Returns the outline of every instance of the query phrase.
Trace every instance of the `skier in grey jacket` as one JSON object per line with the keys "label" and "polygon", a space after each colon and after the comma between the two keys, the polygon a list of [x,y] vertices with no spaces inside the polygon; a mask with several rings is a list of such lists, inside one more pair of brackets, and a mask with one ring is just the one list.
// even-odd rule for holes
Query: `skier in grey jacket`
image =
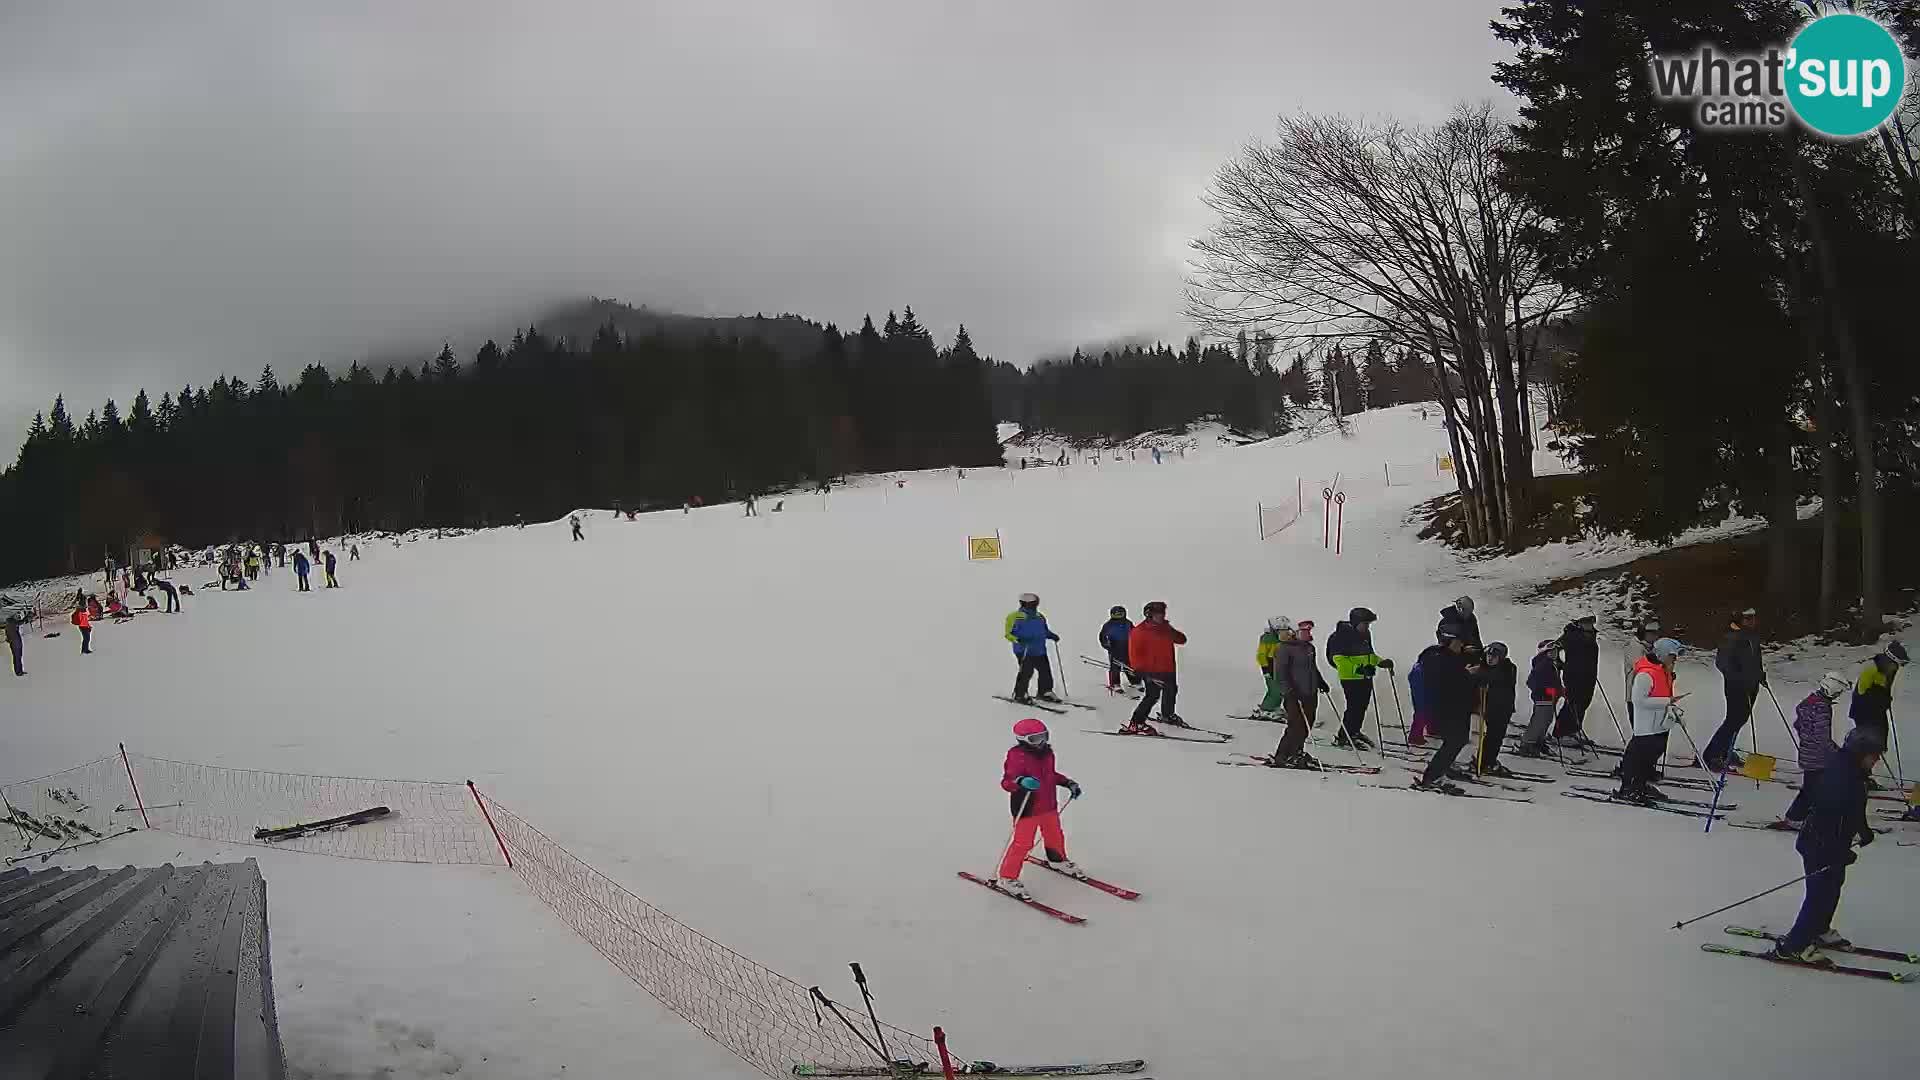
{"label": "skier in grey jacket", "polygon": [[1284,695],[1284,708],[1288,727],[1269,762],[1272,767],[1320,770],[1321,764],[1303,750],[1314,721],[1319,693],[1330,688],[1320,673],[1311,636],[1312,622],[1302,620],[1291,635],[1283,633],[1281,643],[1272,660],[1273,671]]}

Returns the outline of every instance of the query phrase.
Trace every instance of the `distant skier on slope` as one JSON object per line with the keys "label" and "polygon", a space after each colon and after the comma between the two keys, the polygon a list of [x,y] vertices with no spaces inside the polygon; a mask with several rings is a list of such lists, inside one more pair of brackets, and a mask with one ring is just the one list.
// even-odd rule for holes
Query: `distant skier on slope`
{"label": "distant skier on slope", "polygon": [[1018,877],[1038,834],[1046,861],[1055,869],[1079,878],[1086,875],[1070,860],[1060,819],[1057,788],[1065,787],[1075,799],[1083,792],[1076,782],[1058,770],[1047,726],[1036,717],[1017,721],[1013,727],[1016,743],[1005,756],[1001,786],[1009,795],[1014,822],[1010,842],[1003,855],[994,885],[1021,900],[1032,896]]}
{"label": "distant skier on slope", "polygon": [[575,542],[582,541],[584,538],[581,519],[577,513],[569,514],[569,523],[571,530],[571,540]]}
{"label": "distant skier on slope", "polygon": [[1756,610],[1749,607],[1729,620],[1727,632],[1716,655],[1716,666],[1723,676],[1726,707],[1724,718],[1701,753],[1707,768],[1716,772],[1739,767],[1745,763],[1735,749],[1739,732],[1749,722],[1759,689],[1767,683],[1761,646],[1757,635],[1758,615]]}
{"label": "distant skier on slope", "polygon": [[1886,746],[1877,729],[1856,726],[1817,782],[1807,781],[1812,808],[1795,844],[1807,873],[1803,903],[1791,930],[1774,946],[1773,956],[1806,962],[1816,961],[1821,946],[1842,946],[1850,943],[1832,930],[1832,919],[1837,910],[1848,867],[1858,859],[1851,847],[1856,839],[1862,849],[1876,839],[1867,817],[1868,781]]}
{"label": "distant skier on slope", "polygon": [[1436,791],[1451,795],[1464,794],[1464,789],[1447,781],[1446,776],[1469,740],[1471,710],[1482,681],[1481,668],[1468,653],[1468,628],[1455,623],[1443,623],[1436,633],[1437,643],[1424,651],[1418,660],[1423,672],[1424,695],[1432,726],[1442,741],[1419,780],[1412,786],[1417,790]]}
{"label": "distant skier on slope", "polygon": [[1373,694],[1375,673],[1379,669],[1393,670],[1393,661],[1375,655],[1371,635],[1371,626],[1376,620],[1375,613],[1364,607],[1355,607],[1350,611],[1348,620],[1338,623],[1326,646],[1327,658],[1334,667],[1342,689],[1345,702],[1341,733],[1335,738],[1338,746],[1354,745],[1363,750],[1374,749],[1364,732],[1365,715]]}
{"label": "distant skier on slope", "polygon": [[1035,699],[1028,696],[1029,681],[1038,674],[1038,700],[1052,703],[1060,700],[1053,692],[1053,676],[1047,642],[1059,640],[1059,636],[1051,631],[1044,616],[1038,609],[1039,597],[1032,593],[1023,593],[1019,598],[1019,607],[1005,619],[1004,636],[1011,645],[1018,668],[1012,696],[1018,702],[1025,704]]}
{"label": "distant skier on slope", "polygon": [[1129,684],[1137,688],[1141,685],[1141,677],[1130,667],[1128,645],[1133,625],[1127,618],[1125,606],[1115,605],[1110,610],[1110,619],[1099,629],[1098,642],[1106,652],[1109,660],[1108,683],[1109,690],[1118,690],[1123,672]]}
{"label": "distant skier on slope", "polygon": [[1819,686],[1797,705],[1792,728],[1798,747],[1798,762],[1802,771],[1801,786],[1781,819],[1775,823],[1775,827],[1796,830],[1801,828],[1812,808],[1812,795],[1820,775],[1839,751],[1832,737],[1833,706],[1850,685],[1840,672],[1828,672],[1821,678]]}
{"label": "distant skier on slope", "polygon": [[1554,737],[1564,746],[1583,748],[1591,744],[1583,729],[1584,717],[1595,693],[1598,671],[1597,617],[1586,615],[1566,625],[1560,638],[1565,696],[1555,724]]}
{"label": "distant skier on slope", "polygon": [[1276,680],[1283,694],[1283,704],[1288,726],[1268,763],[1271,767],[1317,770],[1323,766],[1303,749],[1315,720],[1319,694],[1330,689],[1319,671],[1310,635],[1311,623],[1303,621],[1279,632],[1280,643],[1274,659]]}
{"label": "distant skier on slope", "polygon": [[1638,664],[1628,705],[1633,735],[1621,762],[1621,785],[1615,797],[1624,801],[1643,803],[1667,800],[1667,796],[1652,785],[1658,765],[1666,752],[1672,726],[1678,719],[1674,706],[1676,701],[1674,664],[1684,647],[1671,637],[1657,640]]}
{"label": "distant skier on slope", "polygon": [[323,567],[326,580],[326,587],[330,589],[339,587],[335,574],[337,565],[335,556],[331,549],[323,551]]}
{"label": "distant skier on slope", "polygon": [[293,555],[293,568],[297,581],[297,591],[302,592],[310,591],[309,576],[311,566],[307,554],[303,551],[296,549]]}
{"label": "distant skier on slope", "polygon": [[1508,648],[1504,642],[1494,642],[1487,645],[1484,652],[1485,704],[1484,725],[1481,744],[1476,755],[1475,771],[1484,776],[1511,778],[1512,772],[1499,762],[1499,755],[1512,717],[1516,709],[1517,667],[1508,656]]}
{"label": "distant skier on slope", "polygon": [[1160,707],[1160,722],[1178,726],[1185,723],[1175,711],[1177,688],[1175,647],[1187,643],[1186,635],[1171,625],[1167,618],[1167,604],[1162,601],[1153,601],[1144,606],[1142,621],[1133,628],[1128,644],[1130,665],[1146,683],[1143,695],[1125,730],[1137,734],[1152,730],[1146,721],[1157,702]]}
{"label": "distant skier on slope", "polygon": [[1558,640],[1548,639],[1538,643],[1536,653],[1531,663],[1527,683],[1533,710],[1527,727],[1515,752],[1518,756],[1530,758],[1546,757],[1544,745],[1555,710],[1564,691],[1557,654],[1559,645]]}

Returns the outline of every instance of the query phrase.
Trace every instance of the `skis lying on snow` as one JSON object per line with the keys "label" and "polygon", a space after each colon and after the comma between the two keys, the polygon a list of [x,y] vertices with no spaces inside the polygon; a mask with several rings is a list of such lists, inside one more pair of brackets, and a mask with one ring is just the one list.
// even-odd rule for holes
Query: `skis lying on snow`
{"label": "skis lying on snow", "polygon": [[1048,703],[1033,701],[1022,702],[1008,695],[992,695],[995,699],[1026,708],[1034,709],[1060,715],[1067,715],[1067,709],[1056,707]]}
{"label": "skis lying on snow", "polygon": [[[990,1075],[1011,1077],[1112,1075],[1138,1073],[1147,1066],[1144,1058],[1103,1063],[1004,1064],[987,1061],[955,1062],[955,1073],[961,1075]],[[902,1061],[890,1066],[872,1065],[822,1065],[802,1064],[793,1066],[793,1074],[798,1077],[907,1077],[940,1075],[940,1068],[931,1064]]]}
{"label": "skis lying on snow", "polygon": [[8,867],[37,856],[43,864],[53,857],[78,849],[102,843],[140,830],[132,826],[118,832],[85,840],[69,841],[54,849],[38,853],[30,851],[4,860]]}
{"label": "skis lying on snow", "polygon": [[1141,894],[1137,891],[1087,876],[1076,876],[1060,870],[1044,860],[1029,855],[1025,858],[1027,863],[1047,869],[1062,876],[1067,877],[1124,900],[1138,900]]}
{"label": "skis lying on snow", "polygon": [[1593,794],[1581,791],[1568,790],[1560,792],[1563,796],[1595,802],[1644,809],[1697,818],[1712,817],[1716,820],[1724,820],[1724,814],[1692,810],[1686,808],[1651,802],[1644,803],[1619,799],[1609,794]]}
{"label": "skis lying on snow", "polygon": [[[1382,771],[1381,767],[1338,764],[1322,762],[1317,768],[1288,769],[1287,771],[1314,773],[1318,772],[1375,775]],[[1262,766],[1271,767],[1272,755],[1236,754],[1229,758],[1217,760],[1219,764],[1237,766]]]}
{"label": "skis lying on snow", "polygon": [[[1530,803],[1534,800],[1529,796],[1514,796],[1487,792],[1445,791],[1435,788],[1430,791],[1447,797],[1480,799],[1518,803]],[[1358,786],[1387,790],[1408,791],[1418,791],[1422,790],[1409,785],[1371,783],[1363,781]]]}
{"label": "skis lying on snow", "polygon": [[1704,943],[1699,947],[1704,951],[1720,954],[1755,958],[1778,964],[1894,982],[1913,982],[1913,977],[1907,973],[1839,964],[1825,958],[1809,961],[1798,960],[1775,956],[1768,951],[1748,950],[1712,943]]}
{"label": "skis lying on snow", "polygon": [[[1712,802],[1670,798],[1654,800],[1661,805],[1690,807],[1702,809],[1717,809]],[[1602,788],[1575,786],[1568,790],[1612,798],[1616,793]],[[1718,804],[1717,810],[1730,811],[1738,808],[1737,804],[1722,801]]]}
{"label": "skis lying on snow", "polygon": [[958,877],[976,884],[1035,909],[1063,922],[1076,925],[1085,924],[1086,918],[1051,907],[1036,900],[1019,897],[1005,891],[991,881],[964,871],[956,873]]}
{"label": "skis lying on snow", "polygon": [[362,811],[312,822],[301,823],[278,828],[256,828],[253,839],[264,841],[278,841],[330,830],[345,828],[385,818],[392,813],[387,806],[377,806]]}
{"label": "skis lying on snow", "polygon": [[[1842,945],[1818,945],[1822,951],[1839,952],[1910,964],[1920,964],[1920,953],[1871,948],[1852,944]],[[1762,927],[1756,928],[1737,926],[1725,926],[1724,933],[1778,942],[1785,936]]]}

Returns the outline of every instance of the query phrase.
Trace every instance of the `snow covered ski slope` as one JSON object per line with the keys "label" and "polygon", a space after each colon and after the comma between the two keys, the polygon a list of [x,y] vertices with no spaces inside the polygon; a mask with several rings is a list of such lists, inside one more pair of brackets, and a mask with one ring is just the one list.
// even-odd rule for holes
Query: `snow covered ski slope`
{"label": "snow covered ski slope", "polygon": [[[861,961],[888,1021],[945,1030],[974,1057],[1032,1061],[1146,1059],[1156,1077],[1770,1076],[1883,1072],[1915,1048],[1911,987],[1702,955],[1721,919],[1675,933],[1668,926],[1801,873],[1790,836],[1549,796],[1514,803],[1364,787],[1365,777],[1218,767],[1219,746],[1082,734],[1120,725],[1133,702],[1108,701],[1087,655],[1110,607],[1162,600],[1191,642],[1180,650],[1180,712],[1194,724],[1235,733],[1231,751],[1269,753],[1281,726],[1238,720],[1261,696],[1253,649],[1268,615],[1316,620],[1318,645],[1356,604],[1376,611],[1375,647],[1405,668],[1431,639],[1440,606],[1471,593],[1483,632],[1523,661],[1573,613],[1511,598],[1548,559],[1466,563],[1413,537],[1407,511],[1452,483],[1432,467],[1445,433],[1405,406],[1355,417],[1355,437],[1298,438],[1061,468],[932,472],[868,480],[746,519],[737,505],[623,518],[588,512],[585,542],[569,542],[565,522],[389,546],[340,566],[341,588],[298,595],[282,570],[246,594],[201,593],[182,614],[98,629],[88,658],[66,637],[29,641],[29,677],[5,686],[0,775],[22,778],[96,758],[119,741],[154,757],[308,773],[473,780],[608,875],[727,946],[805,984],[837,985]],[[480,867],[397,867],[270,852],[275,967],[311,976],[281,1004],[290,1053],[313,1077],[434,1058],[397,1031],[431,1030],[468,1076],[752,1075],[636,992],[504,876]],[[1020,592],[1035,591],[1061,643],[1067,689],[1099,711],[1047,716],[1060,768],[1086,789],[1063,817],[1073,858],[1092,875],[1142,892],[1128,902],[1036,868],[1024,878],[1036,897],[1088,919],[1068,927],[955,878],[956,868],[990,877],[1007,841],[1007,800],[997,783],[1018,706],[1003,702],[1016,668],[1001,629]],[[1838,926],[1857,941],[1914,948],[1920,860],[1892,842],[1870,848],[1850,875]],[[1719,719],[1709,657],[1680,667],[1697,737]],[[379,910],[419,932],[333,942],[362,932],[340,905],[373,889]],[[94,848],[94,860],[173,858],[183,842],[151,834]],[[1336,479],[1345,498],[1342,554],[1322,548],[1319,490]],[[1799,901],[1791,888],[1739,911],[1740,923],[1785,926]],[[1300,522],[1263,542],[1257,505],[1285,505],[1302,489],[1309,501]],[[1792,792],[1748,782],[1728,794],[1747,813],[1776,813]],[[1783,703],[1797,700],[1830,657],[1772,672]],[[965,538],[998,532],[1004,559],[970,563]],[[1755,717],[1762,749],[1788,750],[1770,710]],[[1619,672],[1621,633],[1603,638],[1601,676]],[[1911,678],[1899,684],[1898,712],[1920,716]],[[1614,741],[1597,703],[1587,730]]]}

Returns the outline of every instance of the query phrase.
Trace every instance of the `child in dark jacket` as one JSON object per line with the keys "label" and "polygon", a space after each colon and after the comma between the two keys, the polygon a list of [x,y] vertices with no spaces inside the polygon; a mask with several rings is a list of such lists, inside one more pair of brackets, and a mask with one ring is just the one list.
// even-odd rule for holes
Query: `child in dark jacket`
{"label": "child in dark jacket", "polygon": [[1123,672],[1130,685],[1137,688],[1141,685],[1141,677],[1128,666],[1128,643],[1134,625],[1126,618],[1126,608],[1116,605],[1110,611],[1110,619],[1100,629],[1097,639],[1109,657],[1108,686],[1109,690],[1118,690]]}
{"label": "child in dark jacket", "polygon": [[1497,760],[1512,717],[1516,709],[1517,666],[1510,660],[1505,642],[1494,642],[1486,645],[1484,674],[1486,689],[1485,724],[1475,764],[1477,772],[1485,776],[1510,777],[1514,774]]}
{"label": "child in dark jacket", "polygon": [[1817,780],[1806,785],[1811,791],[1811,810],[1796,842],[1806,872],[1804,901],[1793,927],[1773,948],[1774,957],[1803,962],[1816,962],[1820,946],[1845,946],[1846,940],[1832,930],[1831,924],[1839,902],[1848,866],[1855,862],[1854,841],[1864,848],[1876,838],[1866,817],[1867,781],[1886,747],[1877,729],[1856,726]]}
{"label": "child in dark jacket", "polygon": [[1001,785],[1009,794],[1014,821],[1012,837],[1000,863],[995,887],[1019,898],[1030,899],[1029,893],[1018,877],[1038,834],[1043,844],[1045,858],[1052,868],[1076,877],[1085,876],[1069,858],[1060,821],[1057,787],[1065,787],[1075,799],[1082,793],[1079,785],[1057,769],[1046,725],[1035,717],[1018,721],[1012,728],[1017,742],[1006,754]]}
{"label": "child in dark jacket", "polygon": [[1531,664],[1527,684],[1533,709],[1528,725],[1515,752],[1520,756],[1532,758],[1546,757],[1545,740],[1564,689],[1559,663],[1556,654],[1559,644],[1557,640],[1549,639],[1540,642]]}

